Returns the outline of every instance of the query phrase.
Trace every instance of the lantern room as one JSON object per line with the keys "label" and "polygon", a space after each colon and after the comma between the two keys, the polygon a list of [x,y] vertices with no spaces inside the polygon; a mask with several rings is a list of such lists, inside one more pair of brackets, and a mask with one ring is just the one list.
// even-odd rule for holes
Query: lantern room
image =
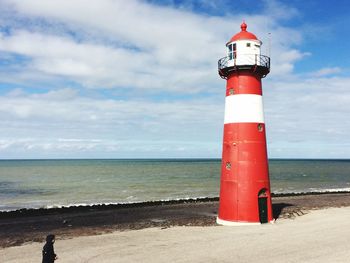
{"label": "lantern room", "polygon": [[221,77],[226,78],[230,72],[244,69],[256,71],[258,73],[263,77],[269,73],[270,67],[270,58],[266,56],[261,55],[261,47],[262,43],[254,34],[247,31],[247,25],[244,21],[241,25],[241,32],[234,35],[226,45],[227,49],[227,56],[219,60],[219,73]]}

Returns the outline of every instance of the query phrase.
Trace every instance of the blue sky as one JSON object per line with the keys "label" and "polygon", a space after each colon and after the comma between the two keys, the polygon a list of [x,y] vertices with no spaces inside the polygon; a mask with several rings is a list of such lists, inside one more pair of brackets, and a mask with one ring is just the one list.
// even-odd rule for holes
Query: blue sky
{"label": "blue sky", "polygon": [[248,30],[256,34],[264,43],[262,49],[265,54],[268,50],[268,40],[271,35],[271,72],[263,81],[265,116],[267,128],[268,150],[270,158],[350,158],[349,122],[350,110],[350,81],[348,40],[350,33],[349,7],[346,1],[282,1],[172,1],[54,0],[49,1],[27,0],[0,0],[0,158],[212,158],[221,158],[221,152],[225,89],[225,82],[217,75],[217,60],[225,55],[225,43],[239,30],[243,18],[248,25]]}

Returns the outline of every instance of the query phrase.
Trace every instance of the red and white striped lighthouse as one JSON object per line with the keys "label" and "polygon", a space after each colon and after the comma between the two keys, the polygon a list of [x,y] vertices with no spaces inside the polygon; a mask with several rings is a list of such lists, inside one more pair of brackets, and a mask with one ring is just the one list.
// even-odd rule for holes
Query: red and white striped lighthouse
{"label": "red and white striped lighthouse", "polygon": [[225,106],[222,164],[221,170],[220,195],[219,211],[217,219],[218,224],[227,225],[263,223],[272,222],[273,218],[270,187],[264,118],[261,79],[270,72],[270,58],[261,54],[261,41],[253,34],[247,31],[247,26],[244,21],[241,25],[241,31],[232,37],[227,44],[227,56],[218,61],[219,76],[227,80]]}

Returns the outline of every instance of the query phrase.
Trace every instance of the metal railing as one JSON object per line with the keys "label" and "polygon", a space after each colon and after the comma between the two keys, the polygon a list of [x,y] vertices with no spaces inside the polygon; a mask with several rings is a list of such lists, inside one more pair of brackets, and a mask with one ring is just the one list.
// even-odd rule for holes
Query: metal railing
{"label": "metal railing", "polygon": [[240,66],[253,65],[251,66],[258,65],[256,66],[266,67],[269,71],[270,67],[270,57],[262,55],[252,54],[240,54],[238,58],[232,58],[232,59],[228,56],[219,59],[218,64],[218,69],[220,70],[229,67]]}

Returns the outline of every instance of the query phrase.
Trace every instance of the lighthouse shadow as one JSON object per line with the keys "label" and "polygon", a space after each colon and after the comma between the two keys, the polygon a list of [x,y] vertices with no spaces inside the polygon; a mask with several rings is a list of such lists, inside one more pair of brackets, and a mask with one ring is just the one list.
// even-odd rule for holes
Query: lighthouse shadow
{"label": "lighthouse shadow", "polygon": [[281,215],[282,213],[283,215],[283,210],[285,210],[285,208],[293,206],[293,204],[283,203],[275,203],[277,204],[272,204],[273,216],[276,221]]}

